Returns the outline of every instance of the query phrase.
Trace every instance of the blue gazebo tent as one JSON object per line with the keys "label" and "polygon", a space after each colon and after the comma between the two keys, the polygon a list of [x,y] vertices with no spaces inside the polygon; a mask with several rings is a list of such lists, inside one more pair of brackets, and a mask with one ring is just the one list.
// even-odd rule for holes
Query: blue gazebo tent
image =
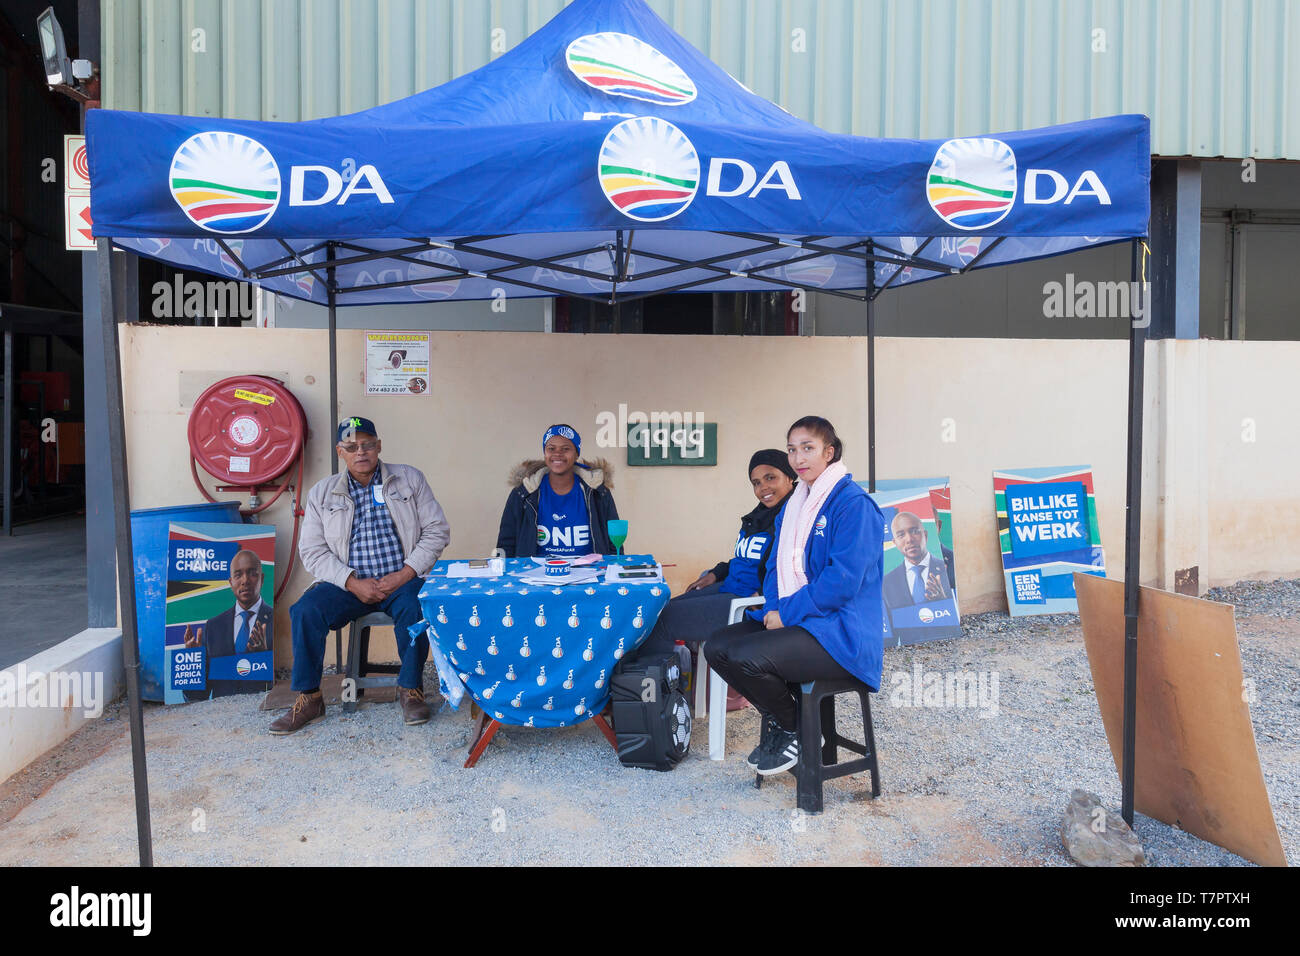
{"label": "blue gazebo tent", "polygon": [[[576,0],[540,30],[486,66],[434,89],[350,115],[288,124],[94,109],[86,116],[94,230],[103,253],[112,245],[181,267],[255,282],[271,292],[329,306],[332,408],[337,406],[333,325],[337,306],[475,299],[563,295],[616,304],[659,293],[799,289],[863,300],[868,344],[869,474],[874,482],[874,299],[890,287],[1117,242],[1134,242],[1148,233],[1150,172],[1149,121],[1141,115],[1114,116],[1042,129],[942,140],[887,140],[828,133],[753,93],[672,31],[640,0]],[[1125,817],[1132,820],[1132,696],[1134,691],[1143,328],[1131,332],[1126,617]],[[120,416],[113,431],[121,533],[127,490]],[[110,363],[117,353],[108,271],[101,270]],[[122,592],[124,632],[134,633],[133,588]],[[120,414],[120,375],[115,364],[108,381]],[[129,531],[118,564],[131,567]]]}

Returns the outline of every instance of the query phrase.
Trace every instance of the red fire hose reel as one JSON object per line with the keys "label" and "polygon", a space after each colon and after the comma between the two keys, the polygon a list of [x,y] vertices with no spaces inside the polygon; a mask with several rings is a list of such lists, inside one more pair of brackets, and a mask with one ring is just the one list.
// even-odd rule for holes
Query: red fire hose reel
{"label": "red fire hose reel", "polygon": [[[219,492],[247,492],[250,502],[239,510],[245,517],[257,514],[271,506],[287,488],[293,488],[294,527],[288,567],[274,595],[278,599],[288,581],[294,565],[299,530],[307,421],[302,407],[282,382],[265,376],[243,375],[224,379],[207,388],[195,403],[188,424],[191,472],[197,487],[207,501],[216,502],[199,478],[199,467],[222,483],[216,487]],[[263,493],[273,491],[269,499],[262,502]]]}

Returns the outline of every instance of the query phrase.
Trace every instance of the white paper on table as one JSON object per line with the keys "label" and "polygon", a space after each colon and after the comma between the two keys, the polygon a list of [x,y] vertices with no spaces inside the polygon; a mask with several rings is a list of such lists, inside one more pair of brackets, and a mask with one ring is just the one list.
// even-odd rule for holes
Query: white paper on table
{"label": "white paper on table", "polygon": [[504,561],[500,559],[490,559],[487,567],[473,567],[467,562],[452,562],[447,567],[447,578],[483,578],[498,577],[504,574]]}
{"label": "white paper on table", "polygon": [[526,571],[519,575],[519,579],[527,584],[541,586],[553,586],[576,585],[598,582],[601,578],[601,572],[593,568],[587,567],[570,567],[564,576],[551,576],[539,569]]}

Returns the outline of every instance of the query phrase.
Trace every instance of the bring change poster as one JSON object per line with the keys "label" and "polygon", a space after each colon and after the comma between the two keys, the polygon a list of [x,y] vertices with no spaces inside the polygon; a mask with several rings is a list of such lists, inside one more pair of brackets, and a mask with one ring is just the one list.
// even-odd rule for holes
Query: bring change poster
{"label": "bring change poster", "polygon": [[171,522],[169,528],[164,651],[166,677],[164,703],[194,701],[235,694],[267,691],[274,678],[273,643],[273,614],[275,527],[265,525]]}
{"label": "bring change poster", "polygon": [[1092,472],[1089,465],[1000,470],[993,472],[995,502],[1009,611],[1014,616],[1078,611],[1072,573],[1077,571],[1105,577],[1105,562],[1098,529]]}
{"label": "bring change poster", "polygon": [[961,636],[956,584],[955,557],[944,536],[951,542],[951,510],[947,478],[880,480],[872,497],[884,516],[884,570],[882,585],[885,621],[885,643],[897,646]]}

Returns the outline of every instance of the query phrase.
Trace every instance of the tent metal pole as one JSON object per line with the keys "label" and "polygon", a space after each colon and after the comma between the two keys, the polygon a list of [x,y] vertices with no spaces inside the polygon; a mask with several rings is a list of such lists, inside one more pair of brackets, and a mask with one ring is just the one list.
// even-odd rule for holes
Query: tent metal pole
{"label": "tent metal pole", "polygon": [[108,445],[116,528],[116,563],[118,576],[124,674],[127,686],[129,719],[140,866],[153,866],[152,843],[140,678],[133,550],[125,437],[123,393],[121,376],[119,330],[114,302],[110,238],[96,238],[103,342],[105,401],[107,412]]}
{"label": "tent metal pole", "polygon": [[[1124,615],[1125,621],[1124,666],[1124,695],[1121,780],[1122,786],[1122,817],[1129,826],[1133,826],[1135,775],[1135,748],[1137,677],[1137,632],[1140,570],[1141,486],[1144,371],[1144,351],[1150,304],[1143,297],[1141,319],[1133,318],[1129,325],[1128,464],[1126,499]],[[1142,282],[1142,255],[1143,239],[1134,239],[1131,248],[1131,282]],[[1138,284],[1139,295],[1146,291]]]}
{"label": "tent metal pole", "polygon": [[12,472],[13,412],[15,398],[14,379],[14,351],[13,330],[6,326],[3,337],[4,342],[3,435],[3,520],[2,529],[5,536],[12,535],[13,487]]}
{"label": "tent metal pole", "polygon": [[[334,260],[335,256],[334,242],[329,242],[326,246],[326,260],[329,264],[326,270],[326,284],[328,300],[329,371],[330,391],[330,418],[329,427],[332,433],[338,418],[337,334],[336,311],[336,285]],[[331,474],[337,474],[339,465],[337,454],[330,454]]]}
{"label": "tent metal pole", "polygon": [[[874,357],[875,335],[874,309],[875,295],[874,266],[868,265],[867,269],[868,277],[865,290],[867,325],[867,402],[869,455],[868,460],[868,490],[873,493],[876,491],[876,455],[875,388]],[[868,255],[873,245],[868,242]]]}

